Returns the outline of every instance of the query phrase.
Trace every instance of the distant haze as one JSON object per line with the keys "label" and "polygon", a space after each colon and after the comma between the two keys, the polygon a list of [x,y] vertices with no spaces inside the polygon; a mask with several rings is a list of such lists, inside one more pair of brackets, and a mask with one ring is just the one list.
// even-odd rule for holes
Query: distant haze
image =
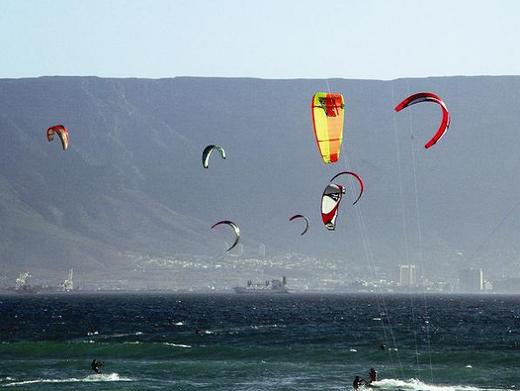
{"label": "distant haze", "polygon": [[[234,281],[260,276],[262,271],[313,280],[318,267],[323,278],[369,266],[391,271],[400,263],[416,263],[433,275],[448,276],[464,266],[483,267],[489,275],[518,274],[520,243],[519,167],[520,77],[458,77],[372,81],[350,80],[272,80],[217,78],[181,78],[154,80],[71,77],[49,77],[34,79],[0,80],[0,262],[5,273],[27,270],[44,275],[59,275],[71,266],[84,275],[100,273],[115,278],[139,279],[143,269],[159,266],[171,271],[172,275],[158,273],[157,279],[190,279],[186,284],[207,282],[213,273],[233,274]],[[345,136],[340,163],[326,166],[322,163],[313,137],[310,108],[312,94],[329,88],[346,96]],[[347,195],[340,208],[336,232],[327,232],[319,219],[320,195],[331,177],[343,168],[353,169],[365,179],[365,194],[356,206],[351,205],[356,186],[347,182]],[[416,91],[434,91],[444,99],[452,115],[452,125],[445,137],[428,151],[423,146],[439,124],[440,112],[436,105],[422,103],[397,114],[392,110],[397,102]],[[233,237],[224,226],[211,231],[209,227],[219,219],[231,219],[241,226],[243,247],[229,256],[223,254]],[[46,127],[62,122],[70,130],[71,148],[64,153],[58,141],[49,144],[45,138]],[[227,160],[213,154],[207,171],[201,164],[202,149],[213,142],[225,147]],[[308,233],[301,237],[302,222],[287,219],[297,212],[308,216],[312,222]]]}

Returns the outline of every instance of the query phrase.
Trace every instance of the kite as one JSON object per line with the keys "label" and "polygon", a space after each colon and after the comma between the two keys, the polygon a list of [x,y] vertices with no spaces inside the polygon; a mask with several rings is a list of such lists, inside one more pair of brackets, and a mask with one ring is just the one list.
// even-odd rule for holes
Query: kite
{"label": "kite", "polygon": [[322,158],[325,164],[329,164],[338,161],[343,137],[344,109],[344,103],[343,96],[338,93],[332,93],[318,92],[313,96],[311,108],[315,139]]}
{"label": "kite", "polygon": [[62,125],[54,125],[56,126],[49,127],[47,130],[47,139],[50,143],[54,138],[55,133],[56,134],[58,135],[60,139],[62,144],[63,150],[67,150],[69,143],[69,137],[67,128],[66,128]]}
{"label": "kite", "polygon": [[449,112],[445,104],[439,96],[433,93],[429,92],[421,92],[412,95],[408,97],[401,102],[395,107],[395,111],[398,112],[407,107],[418,103],[425,102],[432,102],[437,104],[441,107],[442,113],[442,117],[441,122],[437,131],[429,141],[425,144],[425,148],[428,149],[438,142],[444,135],[449,127],[451,119],[450,118]]}
{"label": "kite", "polygon": [[308,230],[309,226],[309,222],[308,218],[300,214],[297,214],[293,216],[288,220],[291,221],[292,221],[298,218],[300,218],[304,219],[306,224],[304,229],[302,233],[299,235],[304,235]]}
{"label": "kite", "polygon": [[364,185],[363,181],[359,175],[353,172],[349,171],[344,171],[335,175],[330,181],[331,182],[341,175],[350,175],[354,177],[358,182],[360,186],[360,191],[358,196],[354,202],[353,201],[353,205],[354,205],[358,202],[362,195],[364,190]]}
{"label": "kite", "polygon": [[228,220],[224,220],[218,222],[213,225],[210,229],[212,229],[219,225],[223,224],[228,225],[232,228],[235,234],[235,240],[233,244],[225,251],[228,252],[234,248],[238,243],[240,238],[240,230],[238,226],[233,222]]}
{"label": "kite", "polygon": [[329,183],[325,189],[322,196],[321,205],[321,210],[322,218],[323,222],[328,230],[335,230],[336,220],[338,213],[339,206],[342,196],[345,192],[345,188],[343,186],[332,183]]}
{"label": "kite", "polygon": [[209,145],[205,147],[205,148],[202,155],[202,159],[203,167],[207,169],[209,166],[209,159],[213,151],[213,150],[217,150],[220,154],[223,159],[226,159],[226,155],[225,151],[221,146],[217,145]]}

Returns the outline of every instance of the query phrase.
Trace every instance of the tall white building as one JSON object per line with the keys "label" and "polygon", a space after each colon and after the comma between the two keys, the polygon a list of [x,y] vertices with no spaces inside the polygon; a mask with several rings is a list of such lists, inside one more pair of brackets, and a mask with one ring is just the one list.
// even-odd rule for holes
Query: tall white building
{"label": "tall white building", "polygon": [[66,278],[62,284],[62,288],[64,290],[62,291],[69,292],[74,290],[73,275],[73,269],[70,269],[69,274],[67,280]]}
{"label": "tall white building", "polygon": [[480,292],[484,290],[484,279],[483,272],[481,268],[468,268],[459,270],[459,290],[462,292],[467,292],[471,293]]}
{"label": "tall white building", "polygon": [[411,265],[399,265],[399,278],[400,286],[405,287],[415,287],[416,285],[416,269],[415,265],[409,264]]}

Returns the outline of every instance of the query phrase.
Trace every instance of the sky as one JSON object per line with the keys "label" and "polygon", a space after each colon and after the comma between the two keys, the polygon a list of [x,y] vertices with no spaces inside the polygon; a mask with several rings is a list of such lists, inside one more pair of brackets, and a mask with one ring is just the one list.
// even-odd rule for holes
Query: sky
{"label": "sky", "polygon": [[330,78],[393,79],[403,77],[415,77],[461,75],[520,75],[520,29],[518,21],[520,0],[444,0],[428,1],[406,0],[339,0],[315,1],[263,0],[258,2],[242,0],[133,0],[0,0],[0,78],[14,78],[53,75],[91,75],[105,77],[136,77],[155,78],[183,76],[286,78]]}

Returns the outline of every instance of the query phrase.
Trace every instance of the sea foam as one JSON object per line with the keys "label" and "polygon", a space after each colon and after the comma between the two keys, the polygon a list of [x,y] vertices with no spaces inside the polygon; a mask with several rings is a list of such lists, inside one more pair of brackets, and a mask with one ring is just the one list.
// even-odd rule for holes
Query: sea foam
{"label": "sea foam", "polygon": [[127,381],[125,382],[134,381],[131,378],[123,377],[116,373],[112,373],[108,374],[95,374],[89,375],[83,378],[76,378],[54,379],[38,379],[21,381],[13,382],[2,385],[2,387],[18,386],[23,385],[31,384],[48,383],[64,383],[87,382],[108,382]]}

